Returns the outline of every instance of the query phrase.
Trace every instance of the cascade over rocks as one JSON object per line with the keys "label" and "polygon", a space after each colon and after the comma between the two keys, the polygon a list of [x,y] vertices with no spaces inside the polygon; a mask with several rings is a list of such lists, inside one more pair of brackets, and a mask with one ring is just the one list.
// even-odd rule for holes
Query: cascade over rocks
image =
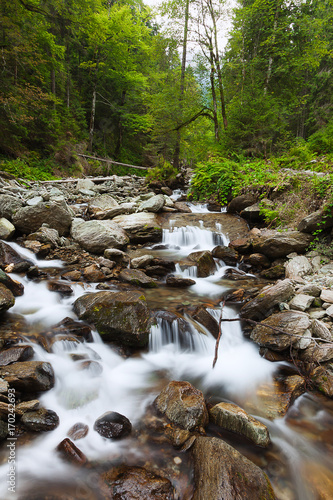
{"label": "cascade over rocks", "polygon": [[136,291],[118,292],[101,291],[96,293],[90,293],[82,296],[77,299],[74,304],[74,310],[79,318],[95,325],[103,340],[110,341],[122,346],[137,347],[143,347],[148,343],[150,324],[150,312],[146,303],[146,299],[142,293]]}

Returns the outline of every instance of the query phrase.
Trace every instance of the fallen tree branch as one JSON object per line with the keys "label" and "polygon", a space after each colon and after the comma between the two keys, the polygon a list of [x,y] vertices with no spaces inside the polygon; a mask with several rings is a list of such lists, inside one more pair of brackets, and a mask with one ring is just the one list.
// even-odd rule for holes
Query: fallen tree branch
{"label": "fallen tree branch", "polygon": [[218,358],[218,352],[219,344],[222,334],[222,316],[223,310],[225,303],[225,301],[223,301],[221,305],[221,311],[219,321],[219,329],[218,336],[216,340],[215,349],[215,353],[212,367],[214,368]]}
{"label": "fallen tree branch", "polygon": [[120,163],[107,158],[104,158],[87,155],[77,153],[77,156],[83,157],[85,158],[92,159],[100,161],[117,165],[121,166],[125,166],[131,168],[141,169],[148,170],[148,167],[137,166],[123,163]]}

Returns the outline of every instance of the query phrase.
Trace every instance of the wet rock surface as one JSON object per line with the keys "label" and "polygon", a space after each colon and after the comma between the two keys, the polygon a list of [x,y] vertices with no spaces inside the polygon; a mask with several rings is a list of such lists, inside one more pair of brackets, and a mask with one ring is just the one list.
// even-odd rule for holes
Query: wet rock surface
{"label": "wet rock surface", "polygon": [[126,437],[131,433],[132,429],[131,423],[125,416],[120,414],[116,412],[106,412],[95,421],[94,426],[94,430],[98,432],[102,436],[109,439],[120,439]]}

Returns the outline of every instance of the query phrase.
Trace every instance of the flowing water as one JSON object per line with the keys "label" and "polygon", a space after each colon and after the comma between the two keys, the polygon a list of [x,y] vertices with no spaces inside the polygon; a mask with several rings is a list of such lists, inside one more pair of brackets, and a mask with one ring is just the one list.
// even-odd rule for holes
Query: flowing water
{"label": "flowing water", "polygon": [[[258,386],[271,383],[275,372],[281,368],[281,364],[269,362],[260,356],[256,345],[244,338],[239,322],[224,323],[216,367],[212,368],[216,341],[211,334],[193,321],[188,319],[186,331],[181,333],[177,318],[170,322],[161,317],[151,329],[149,348],[142,354],[125,359],[103,342],[95,331],[93,343],[55,342],[50,354],[34,343],[35,359],[52,363],[56,378],[55,387],[40,397],[42,406],[54,410],[60,418],[60,426],[53,431],[41,434],[29,443],[17,448],[17,495],[8,492],[6,450],[2,453],[5,464],[0,467],[0,500],[21,498],[31,488],[38,493],[38,485],[48,484],[51,492],[55,481],[77,486],[79,473],[55,453],[55,447],[66,437],[70,427],[78,422],[88,424],[90,431],[77,444],[91,462],[117,459],[120,463],[124,458],[133,464],[145,462],[144,450],[133,437],[115,443],[105,439],[92,430],[95,420],[106,411],[116,411],[128,417],[134,426],[138,425],[147,407],[169,380],[189,380],[212,401],[231,401],[241,405],[255,399]],[[224,438],[264,469],[270,477],[278,498],[282,500],[312,500],[329,497],[317,495],[321,485],[314,487],[312,477],[320,476],[323,483],[331,481],[333,437],[328,438],[333,421],[333,407],[325,398],[307,394],[299,398],[284,418],[271,421],[259,417],[269,428],[273,444],[272,449],[265,451],[259,450],[226,433]],[[48,290],[45,282],[35,282],[16,276],[24,284],[25,292],[8,314],[25,318],[30,331],[43,331],[68,316],[75,318],[72,308],[73,301],[84,293],[95,292],[95,285],[71,284],[75,295],[65,298]],[[185,291],[174,290],[167,291],[170,301],[162,299],[164,309],[168,309],[173,300],[177,303],[208,302],[214,297],[216,304],[230,285],[223,278],[226,267],[222,261],[216,261],[216,273],[208,278],[196,278],[196,267],[177,264],[176,275],[188,276],[196,280],[196,284]],[[169,228],[163,232],[163,243],[169,249],[154,252],[163,256],[166,252],[176,261],[180,261],[192,251],[212,248],[217,244],[229,243],[217,227],[216,234],[204,229],[204,212],[202,227]],[[151,308],[161,308],[161,299],[156,290],[145,292]],[[82,359],[94,361],[85,370],[70,354],[79,354]],[[237,310],[224,306],[223,318],[237,318]],[[94,476],[80,477],[81,484],[94,488]],[[222,307],[211,305],[209,311],[214,318],[219,318]],[[36,261],[30,252],[21,249],[30,260]],[[38,261],[39,267],[51,264]],[[88,498],[75,493],[73,498]],[[58,266],[62,263],[52,262]]]}

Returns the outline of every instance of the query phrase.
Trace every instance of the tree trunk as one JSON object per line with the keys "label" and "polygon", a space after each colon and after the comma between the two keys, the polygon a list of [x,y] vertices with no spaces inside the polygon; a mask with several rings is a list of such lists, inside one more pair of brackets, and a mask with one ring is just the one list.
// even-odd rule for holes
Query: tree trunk
{"label": "tree trunk", "polygon": [[89,140],[88,151],[92,153],[93,147],[94,125],[95,121],[96,101],[96,83],[94,86],[92,98],[92,104],[90,121],[89,134]]}
{"label": "tree trunk", "polygon": [[210,76],[211,88],[213,103],[213,115],[214,125],[215,139],[218,143],[219,139],[219,127],[217,111],[217,103],[215,85],[215,75],[214,58],[212,48],[210,48]]}
{"label": "tree trunk", "polygon": [[[272,71],[273,58],[272,54],[270,54],[268,62],[267,72],[266,75],[264,91],[264,95],[266,95]],[[276,37],[276,33],[277,27],[278,17],[280,6],[281,5],[277,4],[274,16],[273,32],[272,43],[272,47],[273,49]]]}
{"label": "tree trunk", "polygon": [[[186,64],[187,46],[188,30],[189,8],[189,4],[190,0],[186,0],[185,10],[184,31],[184,36],[182,52],[181,76],[180,79],[180,97],[179,102],[180,122],[182,122],[183,103],[183,99],[185,87],[185,78]],[[181,137],[180,130],[178,130],[177,133],[175,149],[174,151],[173,164],[178,170],[180,166],[179,162],[180,152],[180,143]]]}

